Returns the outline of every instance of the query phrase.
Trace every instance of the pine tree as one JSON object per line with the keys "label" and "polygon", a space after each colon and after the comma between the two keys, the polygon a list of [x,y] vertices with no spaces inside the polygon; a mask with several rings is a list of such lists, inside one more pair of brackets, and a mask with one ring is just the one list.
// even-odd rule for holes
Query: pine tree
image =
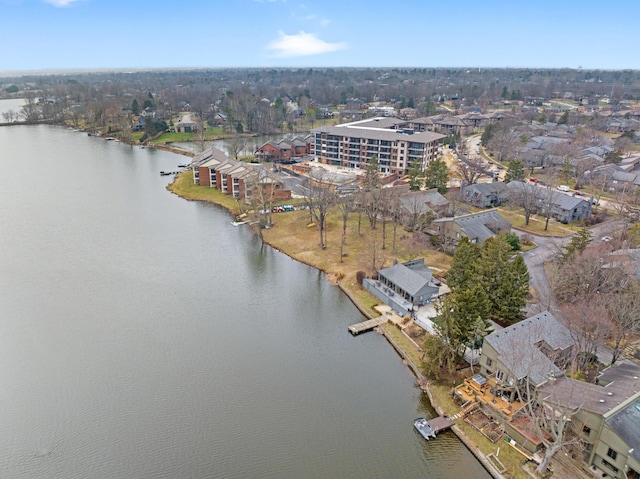
{"label": "pine tree", "polygon": [[467,237],[464,237],[459,243],[454,254],[451,266],[446,274],[448,286],[454,291],[465,288],[474,283],[473,277],[474,273],[474,265],[480,256],[480,250],[477,245],[471,243]]}
{"label": "pine tree", "polygon": [[442,159],[434,159],[429,165],[425,171],[425,188],[429,189],[432,188],[437,188],[439,193],[443,194],[447,192],[447,185],[449,178],[449,174],[448,169],[445,163]]}
{"label": "pine tree", "polygon": [[418,160],[414,160],[411,164],[408,173],[409,178],[408,181],[410,191],[417,191],[421,189],[422,185],[421,175],[422,175],[421,165]]}
{"label": "pine tree", "polygon": [[523,161],[519,159],[514,159],[509,163],[507,171],[504,179],[504,183],[508,183],[511,181],[524,181],[525,177],[525,173]]}
{"label": "pine tree", "polygon": [[525,306],[528,293],[529,274],[522,257],[518,256],[511,262],[513,253],[510,245],[506,240],[505,235],[501,234],[485,241],[480,254],[480,258],[475,264],[475,282],[483,286],[488,295],[492,319],[504,322],[513,322],[518,320],[520,316],[520,310]]}
{"label": "pine tree", "polygon": [[521,319],[521,312],[526,304],[526,300],[529,294],[529,284],[530,276],[526,265],[522,256],[518,254],[513,260],[507,263],[506,273],[499,287],[497,297],[497,302],[494,306],[495,319],[505,322],[512,323]]}

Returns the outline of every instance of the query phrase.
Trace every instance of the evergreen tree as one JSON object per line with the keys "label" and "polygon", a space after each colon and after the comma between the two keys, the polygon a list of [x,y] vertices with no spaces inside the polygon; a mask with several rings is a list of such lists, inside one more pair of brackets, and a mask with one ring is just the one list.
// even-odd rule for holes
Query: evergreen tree
{"label": "evergreen tree", "polygon": [[522,310],[526,304],[526,300],[529,294],[529,286],[530,276],[524,258],[518,254],[513,260],[507,263],[506,274],[500,285],[497,296],[497,303],[493,305],[494,309],[495,319],[511,323],[521,320]]}
{"label": "evergreen tree", "polygon": [[422,182],[421,175],[422,175],[421,164],[419,160],[414,160],[411,164],[408,173],[409,178],[408,181],[410,191],[416,191],[420,190],[422,186]]}
{"label": "evergreen tree", "polygon": [[131,105],[132,114],[135,116],[139,115],[140,113],[140,108],[138,103],[135,97]]}
{"label": "evergreen tree", "polygon": [[569,112],[567,111],[565,111],[560,117],[557,122],[558,125],[565,125],[568,123],[569,117]]}
{"label": "evergreen tree", "polygon": [[570,242],[566,246],[562,247],[562,252],[559,259],[561,263],[569,260],[577,254],[581,254],[592,241],[593,235],[589,229],[585,227],[580,229],[572,238]]}
{"label": "evergreen tree", "polygon": [[437,188],[439,193],[444,194],[447,190],[447,185],[449,178],[449,172],[445,162],[441,159],[436,159],[431,162],[425,171],[425,188],[429,189],[432,188]]}
{"label": "evergreen tree", "polygon": [[492,138],[495,132],[496,126],[495,124],[488,124],[485,128],[481,136],[481,143],[483,147],[487,147],[489,142]]}
{"label": "evergreen tree", "polygon": [[475,282],[482,285],[487,292],[489,300],[492,319],[504,322],[516,322],[520,317],[520,310],[525,306],[528,293],[529,274],[522,257],[518,256],[512,261],[512,250],[503,233],[485,241],[480,254],[480,258],[475,264]]}
{"label": "evergreen tree", "polygon": [[365,170],[365,174],[363,182],[365,191],[372,191],[377,189],[381,186],[379,174],[379,161],[376,155],[373,155],[367,163]]}
{"label": "evergreen tree", "polygon": [[509,163],[507,171],[504,179],[504,183],[508,183],[511,181],[524,181],[525,177],[525,173],[523,161],[519,159],[514,159]]}
{"label": "evergreen tree", "polygon": [[451,266],[446,274],[447,282],[452,291],[466,288],[475,282],[473,279],[474,269],[474,265],[480,256],[480,248],[476,245],[470,242],[468,238],[464,237],[459,243],[454,254]]}

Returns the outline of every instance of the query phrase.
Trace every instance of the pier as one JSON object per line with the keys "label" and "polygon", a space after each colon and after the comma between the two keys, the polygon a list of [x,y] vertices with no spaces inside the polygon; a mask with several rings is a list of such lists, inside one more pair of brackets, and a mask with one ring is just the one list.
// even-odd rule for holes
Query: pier
{"label": "pier", "polygon": [[387,322],[388,318],[383,317],[385,316],[380,316],[380,317],[372,319],[359,323],[349,326],[348,329],[351,334],[355,336],[364,332],[370,331],[376,327],[381,325]]}

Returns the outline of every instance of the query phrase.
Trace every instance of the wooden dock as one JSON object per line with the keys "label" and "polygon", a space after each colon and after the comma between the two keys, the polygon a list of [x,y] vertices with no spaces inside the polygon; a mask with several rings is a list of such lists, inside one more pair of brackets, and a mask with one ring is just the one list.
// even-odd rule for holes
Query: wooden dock
{"label": "wooden dock", "polygon": [[349,326],[348,329],[351,334],[355,336],[361,333],[369,331],[380,325],[386,323],[388,319],[382,316],[372,319],[359,323]]}
{"label": "wooden dock", "polygon": [[436,434],[444,430],[450,429],[454,424],[454,423],[449,417],[445,416],[441,416],[434,418],[427,421],[429,426],[433,431]]}

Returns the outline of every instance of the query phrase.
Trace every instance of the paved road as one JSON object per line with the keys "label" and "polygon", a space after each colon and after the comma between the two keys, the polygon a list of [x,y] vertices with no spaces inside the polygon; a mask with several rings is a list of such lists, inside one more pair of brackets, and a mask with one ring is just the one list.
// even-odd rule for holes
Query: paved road
{"label": "paved road", "polygon": [[[558,313],[557,304],[551,290],[547,276],[544,267],[545,262],[555,255],[561,252],[563,247],[571,241],[571,236],[561,238],[529,234],[538,247],[522,254],[529,271],[530,277],[530,283],[538,294],[539,300],[538,304],[528,305],[528,313],[535,314],[547,310],[554,314]],[[618,221],[610,221],[612,222],[603,223],[590,228],[593,235],[593,242],[600,242],[603,236],[609,236],[619,229],[620,225]]]}

